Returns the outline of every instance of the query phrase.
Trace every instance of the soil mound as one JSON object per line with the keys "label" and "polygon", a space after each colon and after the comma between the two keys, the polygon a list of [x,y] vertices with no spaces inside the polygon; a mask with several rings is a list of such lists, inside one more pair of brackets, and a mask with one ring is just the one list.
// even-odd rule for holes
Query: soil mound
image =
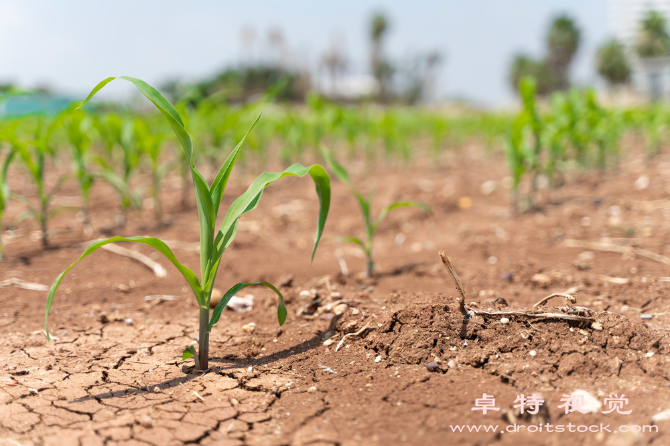
{"label": "soil mound", "polygon": [[[620,315],[608,312],[592,313],[595,323],[511,315],[480,315],[462,314],[456,305],[415,305],[389,314],[378,329],[366,337],[365,345],[390,363],[401,364],[423,364],[433,361],[437,362],[443,372],[453,368],[481,368],[512,382],[542,375],[542,381],[550,381],[572,375],[602,377],[616,376],[625,377],[638,376],[644,373],[669,379],[670,367],[660,356],[668,346],[668,335],[660,335],[642,323],[632,321]],[[524,310],[493,304],[487,308],[487,312],[520,311]],[[565,308],[543,308],[541,312],[562,313]]]}

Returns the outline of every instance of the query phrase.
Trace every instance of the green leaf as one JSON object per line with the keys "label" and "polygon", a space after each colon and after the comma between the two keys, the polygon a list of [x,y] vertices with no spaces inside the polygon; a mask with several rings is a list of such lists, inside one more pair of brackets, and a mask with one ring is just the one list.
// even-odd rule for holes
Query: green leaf
{"label": "green leaf", "polygon": [[389,205],[382,210],[377,218],[374,223],[372,227],[373,232],[375,232],[381,223],[387,216],[392,210],[405,207],[415,207],[423,210],[428,213],[431,213],[431,208],[427,205],[423,203],[415,201],[405,201],[403,202],[396,202]]}
{"label": "green leaf", "polygon": [[212,328],[216,325],[220,318],[222,312],[235,294],[246,287],[260,285],[265,286],[273,290],[277,295],[279,299],[277,312],[278,316],[279,324],[283,325],[287,316],[287,310],[285,306],[283,296],[279,290],[271,284],[264,281],[259,282],[245,283],[239,283],[230,288],[223,296],[220,302],[214,309],[208,327],[208,332],[211,332]]}
{"label": "green leaf", "polygon": [[342,236],[335,238],[340,241],[352,243],[358,246],[367,254],[368,251],[363,241],[355,237],[345,236]]}
{"label": "green leaf", "polygon": [[370,225],[371,220],[370,215],[370,204],[371,200],[366,200],[363,196],[353,185],[345,168],[338,163],[327,148],[322,145],[321,147],[321,151],[327,163],[337,178],[345,184],[353,191],[361,209],[365,221],[366,227]]}
{"label": "green leaf", "polygon": [[45,321],[47,340],[49,340],[48,317],[54,296],[62,280],[67,272],[83,259],[106,244],[125,241],[145,244],[154,248],[164,255],[181,273],[191,287],[201,308],[207,308],[204,299],[200,283],[195,273],[187,267],[181,264],[176,258],[168,246],[162,240],[152,237],[144,237],[140,236],[134,237],[126,237],[116,236],[92,243],[77,260],[58,276],[51,287],[48,294],[45,317]]}
{"label": "green leaf", "polygon": [[330,179],[324,168],[317,164],[307,167],[298,164],[294,164],[282,172],[265,172],[258,176],[245,192],[232,203],[227,212],[216,238],[212,265],[221,258],[226,246],[234,239],[233,229],[240,217],[256,207],[265,188],[274,182],[282,178],[292,176],[302,177],[308,174],[313,178],[320,203],[320,208],[312,254],[312,261],[324,228],[330,205]]}
{"label": "green leaf", "polygon": [[241,148],[246,140],[247,137],[259,120],[262,115],[259,115],[249,129],[242,139],[230,154],[222,166],[211,186],[211,200],[216,213],[217,213],[231,173]]}
{"label": "green leaf", "polygon": [[[156,89],[140,79],[126,76],[122,76],[117,78],[126,80],[134,84],[139,91],[153,103],[156,107],[167,119],[171,127],[177,136],[183,148],[188,160],[192,164],[193,153],[192,144],[190,136],[186,131],[181,117],[177,111],[167,99],[159,93]],[[91,92],[86,99],[78,108],[82,107],[99,91],[106,85],[117,77],[110,77],[99,83]]]}
{"label": "green leaf", "polygon": [[[195,189],[200,225],[201,270],[203,283],[208,281],[207,275],[213,263],[211,254],[214,235],[216,215],[209,187],[201,174],[193,164],[193,148],[191,138],[185,128],[184,123],[180,115],[171,103],[156,89],[140,79],[126,76],[119,77],[133,83],[138,90],[153,103],[169,123],[179,140],[189,164]],[[84,105],[101,89],[116,77],[110,77],[99,83],[92,91],[80,107]]]}
{"label": "green leaf", "polygon": [[190,345],[184,349],[182,355],[181,361],[197,356],[193,345]]}
{"label": "green leaf", "polygon": [[181,361],[183,361],[192,357],[194,358],[195,364],[197,370],[200,370],[200,364],[199,357],[196,352],[194,345],[190,345],[184,349],[182,354],[182,358]]}
{"label": "green leaf", "polygon": [[337,178],[348,186],[352,188],[354,187],[345,168],[338,163],[334,158],[329,150],[323,145],[321,145],[321,152],[325,159],[328,165],[332,169],[333,173]]}

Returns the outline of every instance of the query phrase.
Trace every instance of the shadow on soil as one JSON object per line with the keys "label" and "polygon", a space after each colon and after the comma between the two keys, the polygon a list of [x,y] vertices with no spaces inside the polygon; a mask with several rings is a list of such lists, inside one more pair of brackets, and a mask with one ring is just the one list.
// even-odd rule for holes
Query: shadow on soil
{"label": "shadow on soil", "polygon": [[[224,366],[212,367],[205,373],[217,373],[232,369],[237,369],[252,366],[261,366],[270,364],[279,360],[286,359],[293,355],[303,353],[311,350],[321,345],[322,338],[318,335],[300,344],[269,355],[261,358],[226,359],[220,358],[209,358],[210,363],[228,363]],[[119,390],[111,392],[106,392],[70,401],[69,404],[95,400],[101,400],[135,395],[150,394],[154,392],[150,389],[157,387],[163,390],[169,389],[186,383],[196,378],[200,374],[185,374],[184,376],[168,380],[160,383],[146,384],[138,380],[138,384],[143,384],[144,388],[130,387],[124,390]]]}

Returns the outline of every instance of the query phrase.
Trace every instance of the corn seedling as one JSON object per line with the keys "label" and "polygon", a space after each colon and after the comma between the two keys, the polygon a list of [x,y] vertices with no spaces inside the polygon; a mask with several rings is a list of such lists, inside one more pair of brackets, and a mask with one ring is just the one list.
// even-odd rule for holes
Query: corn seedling
{"label": "corn seedling", "polygon": [[50,144],[51,139],[55,130],[62,122],[62,115],[43,130],[43,120],[39,121],[34,140],[30,141],[20,140],[14,132],[8,132],[5,136],[12,146],[13,150],[18,154],[37,190],[37,206],[25,197],[12,193],[12,198],[19,199],[29,208],[16,219],[20,220],[31,217],[35,219],[40,227],[42,244],[45,249],[49,245],[48,230],[48,222],[55,211],[49,209],[51,199],[68,177],[67,175],[61,176],[52,190],[48,192],[45,181],[46,169],[46,161],[54,156],[54,151]]}
{"label": "corn seedling", "polygon": [[[101,136],[106,153],[104,157],[95,157],[102,170],[97,175],[114,188],[119,198],[120,206],[120,211],[117,217],[117,227],[125,227],[128,211],[130,207],[139,208],[141,204],[141,192],[134,191],[130,184],[132,176],[139,166],[140,152],[135,143],[133,121],[129,119],[123,119],[115,114],[108,114],[105,120],[97,119],[93,123]],[[115,152],[117,147],[121,149],[119,157]],[[117,163],[121,168],[117,174]]]}
{"label": "corn seedling", "polygon": [[162,222],[162,207],[160,197],[160,184],[167,171],[168,166],[160,165],[161,157],[164,145],[164,135],[161,133],[151,133],[147,124],[143,121],[138,119],[135,123],[135,136],[140,151],[148,157],[151,175],[151,191],[152,195],[154,216],[159,224]]}
{"label": "corn seedling", "polygon": [[90,191],[94,181],[95,176],[90,169],[90,145],[91,141],[88,133],[92,125],[90,120],[82,110],[75,109],[66,114],[65,125],[65,130],[71,152],[73,167],[73,171],[79,187],[82,198],[82,205],[81,209],[84,234],[89,237],[92,235],[93,231],[90,220]]}
{"label": "corn seedling", "polygon": [[333,157],[329,150],[322,146],[322,153],[334,175],[352,190],[357,200],[363,216],[366,235],[364,240],[350,236],[339,237],[340,240],[354,244],[361,248],[365,254],[367,259],[367,268],[366,273],[368,277],[372,276],[375,266],[372,255],[373,251],[373,242],[375,234],[380,225],[390,212],[396,209],[406,207],[415,207],[430,213],[431,209],[428,205],[415,201],[407,201],[391,203],[383,209],[374,221],[371,216],[372,198],[372,191],[367,199],[355,188],[350,179],[348,172]]}
{"label": "corn seedling", "polygon": [[4,256],[4,250],[2,238],[3,223],[3,216],[10,198],[10,191],[7,182],[7,175],[10,164],[16,152],[15,148],[11,148],[0,165],[0,237],[0,261]]}
{"label": "corn seedling", "polygon": [[[49,340],[48,317],[54,296],[65,274],[81,260],[106,244],[124,241],[141,243],[152,247],[164,255],[179,271],[191,287],[199,307],[199,343],[198,352],[192,344],[183,351],[182,361],[193,356],[197,370],[208,369],[209,349],[209,334],[218,321],[224,308],[235,294],[242,289],[254,285],[263,285],[273,290],[278,296],[278,319],[280,324],[284,323],[287,313],[282,294],[271,284],[267,282],[239,283],[231,287],[223,296],[210,315],[210,299],[223,254],[235,238],[239,219],[245,214],[256,208],[265,188],[281,178],[310,175],[315,184],[320,203],[320,209],[312,253],[313,258],[327,218],[330,202],[330,179],[324,168],[317,164],[307,167],[296,163],[282,172],[265,172],[258,176],[244,193],[231,204],[218,231],[215,231],[217,216],[223,195],[236,160],[246,137],[235,147],[222,166],[211,185],[207,183],[193,163],[193,147],[191,137],[185,128],[182,118],[175,108],[155,89],[143,81],[132,77],[120,77],[130,82],[145,96],[150,100],[170,124],[182,147],[189,166],[195,191],[200,225],[200,278],[190,269],[179,262],[170,249],[163,241],[153,237],[125,237],[117,236],[93,242],[78,259],[56,278],[48,294],[45,317],[46,333]],[[89,101],[96,93],[115,78],[111,77],[99,83],[92,91],[82,105]]]}

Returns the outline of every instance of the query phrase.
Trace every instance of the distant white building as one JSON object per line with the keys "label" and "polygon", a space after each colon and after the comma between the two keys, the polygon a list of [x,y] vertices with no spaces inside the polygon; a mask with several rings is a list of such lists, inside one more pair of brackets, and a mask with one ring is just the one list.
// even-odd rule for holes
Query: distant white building
{"label": "distant white building", "polygon": [[610,0],[610,24],[616,38],[624,43],[629,50],[632,72],[632,83],[635,90],[653,101],[661,100],[670,101],[670,57],[640,59],[634,50],[635,43],[645,14],[649,11],[656,11],[663,14],[670,25],[670,0]]}
{"label": "distant white building", "polygon": [[379,84],[376,78],[370,75],[349,75],[332,80],[331,78],[325,79],[318,83],[318,89],[320,93],[328,97],[347,100],[357,100],[371,97],[377,95],[380,89]]}

